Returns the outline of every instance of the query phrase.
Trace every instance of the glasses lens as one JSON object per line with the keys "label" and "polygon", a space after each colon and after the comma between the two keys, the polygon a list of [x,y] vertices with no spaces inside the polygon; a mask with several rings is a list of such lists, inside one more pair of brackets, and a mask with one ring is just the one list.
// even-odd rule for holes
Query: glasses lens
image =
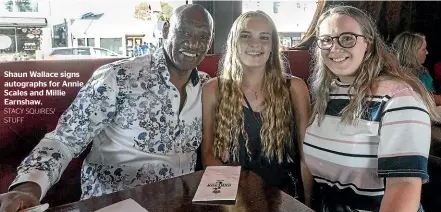
{"label": "glasses lens", "polygon": [[349,34],[343,34],[341,35],[340,35],[338,39],[339,39],[339,43],[342,47],[346,48],[350,48],[355,46],[356,42],[357,39],[355,35]]}
{"label": "glasses lens", "polygon": [[328,36],[324,36],[319,38],[317,43],[318,43],[319,48],[324,49],[328,49],[332,46],[333,42],[332,38]]}

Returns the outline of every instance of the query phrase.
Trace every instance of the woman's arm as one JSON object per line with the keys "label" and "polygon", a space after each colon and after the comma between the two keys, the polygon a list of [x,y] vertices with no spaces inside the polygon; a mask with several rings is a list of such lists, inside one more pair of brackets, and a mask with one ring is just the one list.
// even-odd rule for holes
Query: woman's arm
{"label": "woman's arm", "polygon": [[217,103],[218,89],[218,78],[213,78],[207,82],[203,85],[202,98],[202,123],[203,137],[201,146],[202,154],[202,159],[204,167],[209,166],[224,165],[218,158],[214,158],[212,149],[213,147],[213,135],[215,119],[215,108]]}
{"label": "woman's arm", "polygon": [[429,176],[427,170],[428,157],[430,148],[431,132],[431,121],[425,104],[412,89],[408,88],[404,89],[400,88],[394,93],[384,106],[379,132],[380,140],[378,147],[378,178],[386,178],[385,193],[382,200],[380,211],[384,212],[397,211],[413,212],[417,211],[420,203],[421,190],[422,184],[429,180]]}
{"label": "woman's arm", "polygon": [[303,151],[303,142],[310,115],[310,100],[308,88],[303,80],[298,78],[291,78],[291,85],[290,89],[292,101],[295,108],[296,124],[297,128],[298,144],[301,161],[301,172],[304,190],[305,200],[305,204],[310,207],[312,206],[312,202],[313,184],[314,182],[310,171],[306,165],[304,158]]}
{"label": "woman's arm", "polygon": [[421,178],[415,177],[398,177],[396,178],[386,178],[386,189],[385,194],[382,201],[380,211],[383,212],[392,212],[396,211],[405,212],[417,212],[420,204],[420,196],[421,192],[422,182]]}

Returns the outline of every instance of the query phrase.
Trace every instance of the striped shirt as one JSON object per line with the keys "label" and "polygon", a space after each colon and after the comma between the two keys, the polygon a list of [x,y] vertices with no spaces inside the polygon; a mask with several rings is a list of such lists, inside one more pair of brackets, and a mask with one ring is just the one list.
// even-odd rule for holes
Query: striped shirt
{"label": "striped shirt", "polygon": [[385,177],[421,177],[424,183],[428,181],[427,162],[430,146],[431,124],[427,109],[419,96],[408,85],[392,80],[381,80],[372,90],[372,95],[368,100],[368,109],[355,124],[342,124],[341,112],[349,103],[349,85],[337,81],[333,82],[330,97],[327,106],[325,117],[318,127],[317,119],[307,129],[304,144],[304,151],[306,162],[316,182],[322,187],[325,198],[335,203],[349,206],[354,209],[367,210],[378,210],[385,190]]}

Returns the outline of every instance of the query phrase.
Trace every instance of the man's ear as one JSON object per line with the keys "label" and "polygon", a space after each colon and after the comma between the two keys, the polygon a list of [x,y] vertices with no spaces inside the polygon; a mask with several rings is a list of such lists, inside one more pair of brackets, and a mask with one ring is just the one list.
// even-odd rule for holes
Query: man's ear
{"label": "man's ear", "polygon": [[163,26],[162,30],[163,38],[166,39],[168,38],[169,31],[170,27],[170,25],[169,21],[166,21]]}
{"label": "man's ear", "polygon": [[212,38],[210,44],[210,49],[212,47],[215,39],[215,33],[213,29],[213,31]]}

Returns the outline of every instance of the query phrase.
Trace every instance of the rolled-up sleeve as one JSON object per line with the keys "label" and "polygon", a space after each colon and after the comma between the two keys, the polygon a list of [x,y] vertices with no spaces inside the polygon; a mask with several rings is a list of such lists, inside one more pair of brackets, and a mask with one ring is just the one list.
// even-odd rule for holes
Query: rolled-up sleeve
{"label": "rolled-up sleeve", "polygon": [[387,103],[383,111],[383,116],[381,121],[380,138],[380,143],[378,151],[378,177],[417,177],[422,178],[423,182],[427,182],[429,178],[427,170],[427,164],[430,146],[431,132],[431,121],[426,107],[417,95],[410,89],[403,89],[395,94]]}
{"label": "rolled-up sleeve", "polygon": [[116,78],[117,73],[111,65],[105,65],[96,70],[91,78],[80,90],[77,96],[73,102],[61,116],[55,130],[46,134],[45,136],[26,158],[22,161],[17,170],[18,175],[8,189],[12,189],[15,185],[25,182],[35,182],[42,188],[40,201],[47,192],[59,179],[61,175],[71,160],[81,154],[96,135],[113,120],[116,112],[116,108],[118,91],[118,86]]}

